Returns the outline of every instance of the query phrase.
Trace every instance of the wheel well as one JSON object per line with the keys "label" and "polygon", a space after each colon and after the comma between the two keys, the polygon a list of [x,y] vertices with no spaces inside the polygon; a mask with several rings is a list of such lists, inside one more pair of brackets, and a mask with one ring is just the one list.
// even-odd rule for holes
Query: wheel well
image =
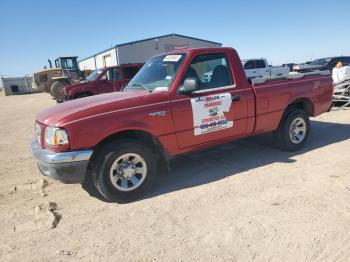
{"label": "wheel well", "polygon": [[120,132],[111,135],[105,138],[101,141],[95,146],[94,153],[93,155],[97,155],[101,148],[109,143],[113,141],[116,141],[122,139],[133,139],[142,142],[152,150],[152,152],[159,156],[160,160],[164,160],[167,162],[169,158],[169,154],[168,153],[163,147],[160,141],[155,137],[149,133],[139,130],[128,130]]}
{"label": "wheel well", "polygon": [[157,147],[157,139],[155,138],[150,134],[144,131],[134,130],[127,130],[125,131],[119,132],[111,135],[105,138],[101,141],[98,143],[97,147],[102,146],[112,141],[124,138],[126,138],[138,140],[143,142],[147,145],[151,147]]}
{"label": "wheel well", "polygon": [[[156,157],[159,165],[158,166],[159,172],[166,173],[170,170],[168,165],[170,157],[169,153],[163,147],[159,140],[155,137],[148,133],[144,131],[138,130],[127,130],[125,131],[119,132],[111,135],[105,138],[96,145],[94,149],[93,154],[89,162],[89,167],[90,171],[95,169],[95,160],[99,153],[102,148],[106,145],[111,142],[116,141],[123,139],[134,139],[140,141],[150,148]],[[96,175],[93,171],[93,176]]]}
{"label": "wheel well", "polygon": [[308,98],[301,98],[294,101],[290,104],[288,106],[286,110],[293,108],[297,108],[302,110],[308,114],[309,116],[313,116],[314,112],[313,106],[311,102]]}

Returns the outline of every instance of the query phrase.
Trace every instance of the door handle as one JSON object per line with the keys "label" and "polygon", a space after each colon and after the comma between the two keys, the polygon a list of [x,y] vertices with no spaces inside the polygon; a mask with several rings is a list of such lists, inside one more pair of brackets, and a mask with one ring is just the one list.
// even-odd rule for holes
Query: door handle
{"label": "door handle", "polygon": [[232,95],[231,98],[232,101],[240,101],[240,96],[238,95]]}

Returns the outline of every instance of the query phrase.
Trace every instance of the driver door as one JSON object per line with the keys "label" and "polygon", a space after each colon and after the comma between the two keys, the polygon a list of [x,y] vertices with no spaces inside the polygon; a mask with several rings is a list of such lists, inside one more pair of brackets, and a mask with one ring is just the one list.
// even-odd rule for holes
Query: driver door
{"label": "driver door", "polygon": [[109,68],[100,79],[99,83],[99,87],[100,93],[107,93],[116,91],[120,83],[118,82],[123,79],[120,71],[118,68]]}
{"label": "driver door", "polygon": [[199,88],[191,94],[185,95],[177,94],[172,103],[174,126],[179,147],[184,148],[244,134],[246,132],[247,118],[247,105],[246,90],[241,90],[234,82],[232,75],[231,67],[225,53],[211,53],[207,54],[201,54],[194,57],[182,79],[182,85],[186,78],[195,78],[199,83]]}

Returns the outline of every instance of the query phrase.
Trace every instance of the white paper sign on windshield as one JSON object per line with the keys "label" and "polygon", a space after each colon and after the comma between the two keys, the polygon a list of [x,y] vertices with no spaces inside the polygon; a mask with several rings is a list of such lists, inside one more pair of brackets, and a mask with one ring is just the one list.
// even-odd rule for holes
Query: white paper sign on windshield
{"label": "white paper sign on windshield", "polygon": [[233,121],[228,120],[224,114],[224,112],[229,112],[232,102],[230,93],[224,93],[219,95],[214,95],[202,97],[198,97],[191,99],[192,110],[193,112],[193,116],[194,134],[195,136],[217,131],[233,127]]}
{"label": "white paper sign on windshield", "polygon": [[181,57],[181,55],[168,55],[162,60],[165,62],[178,62]]}

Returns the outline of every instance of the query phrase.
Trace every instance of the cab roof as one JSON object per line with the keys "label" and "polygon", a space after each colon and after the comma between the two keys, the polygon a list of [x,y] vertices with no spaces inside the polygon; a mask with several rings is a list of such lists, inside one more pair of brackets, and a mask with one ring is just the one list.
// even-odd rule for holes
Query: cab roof
{"label": "cab roof", "polygon": [[176,50],[168,52],[159,55],[170,54],[178,54],[183,53],[194,54],[198,53],[215,52],[219,52],[231,50],[234,50],[234,48],[230,47],[208,47],[204,48],[193,48]]}

